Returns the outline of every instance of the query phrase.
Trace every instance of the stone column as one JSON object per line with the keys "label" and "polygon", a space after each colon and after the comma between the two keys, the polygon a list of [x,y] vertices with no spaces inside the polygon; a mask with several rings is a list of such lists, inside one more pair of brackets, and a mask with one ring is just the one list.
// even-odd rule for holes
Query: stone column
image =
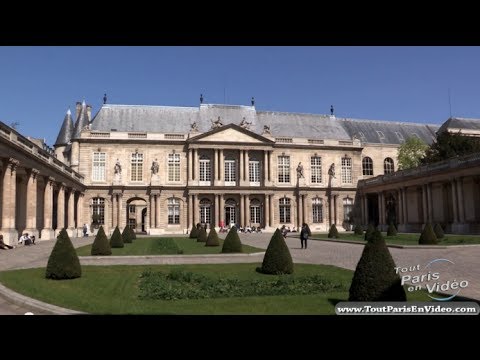
{"label": "stone column", "polygon": [[193,207],[192,212],[193,210],[193,220],[195,226],[199,221],[198,220],[199,213],[198,209],[197,196],[198,195],[194,194],[192,196],[192,201]]}
{"label": "stone column", "polygon": [[123,193],[119,193],[121,194],[118,194],[118,213],[119,229],[121,233],[126,226],[126,217],[127,219],[126,210],[126,205],[123,197]]}
{"label": "stone column", "polygon": [[250,202],[249,195],[245,195],[245,203],[244,201],[245,207],[245,226],[250,226]]}
{"label": "stone column", "polygon": [[334,207],[334,223],[336,226],[337,222],[337,199],[338,195],[334,195],[333,197]]}
{"label": "stone column", "polygon": [[265,149],[264,152],[263,169],[263,185],[266,186],[268,182],[268,153]]}
{"label": "stone column", "polygon": [[224,162],[223,149],[220,149],[219,152],[219,158],[220,172],[219,176],[220,181],[224,182]]}
{"label": "stone column", "polygon": [[192,175],[194,180],[198,180],[199,178],[199,170],[198,172],[199,167],[198,150],[199,149],[192,149],[193,153],[194,165],[192,169]]}
{"label": "stone column", "polygon": [[461,177],[456,179],[457,181],[457,187],[458,207],[458,214],[459,222],[461,223],[465,223],[465,209],[463,195],[463,178]]}
{"label": "stone column", "polygon": [[161,227],[160,220],[160,194],[156,194],[155,197],[155,226],[156,228],[160,228]]}
{"label": "stone column", "polygon": [[41,231],[41,239],[45,240],[54,239],[54,230],[52,229],[53,207],[53,187],[55,183],[55,178],[51,177],[45,177],[44,180],[45,184],[44,197],[44,227]]}
{"label": "stone column", "polygon": [[214,161],[212,179],[212,185],[217,185],[218,183],[218,171],[219,173],[218,167],[219,169],[218,162],[218,158],[219,158],[217,149],[214,149]]}
{"label": "stone column", "polygon": [[67,215],[68,223],[68,228],[73,230],[74,228],[75,230],[74,208],[74,202],[75,190],[73,189],[71,189],[68,196],[68,211]]}
{"label": "stone column", "polygon": [[244,179],[244,150],[239,150],[240,163],[239,166],[239,184],[243,183]]}
{"label": "stone column", "polygon": [[[83,231],[83,215],[84,205],[83,207],[84,201],[84,194],[83,194],[79,192],[77,200],[77,211],[76,226],[79,233],[80,235],[80,231]],[[107,223],[107,221],[105,225],[109,224]],[[83,232],[82,235],[83,237]]]}
{"label": "stone column", "polygon": [[27,172],[27,183],[26,206],[26,230],[30,235],[34,235],[37,239],[39,237],[39,233],[37,227],[37,178],[40,170],[34,169],[30,169],[25,172]]}
{"label": "stone column", "polygon": [[19,164],[18,160],[11,158],[4,160],[3,173],[2,205],[2,227],[1,231],[4,238],[4,243],[11,245],[16,244],[18,239],[18,232],[16,229],[15,219],[16,213],[16,169]]}
{"label": "stone column", "polygon": [[264,220],[264,226],[265,228],[270,226],[270,211],[269,200],[270,196],[266,194],[265,193],[264,204],[265,217]]}
{"label": "stone column", "polygon": [[65,190],[66,184],[64,183],[60,183],[56,186],[58,186],[57,207],[57,222],[56,235],[58,236],[59,232],[64,228],[65,228]]}
{"label": "stone column", "polygon": [[423,222],[425,225],[428,221],[428,213],[427,196],[427,192],[426,185],[422,185],[422,202],[423,218]]}
{"label": "stone column", "polygon": [[188,160],[187,164],[188,174],[188,182],[191,182],[193,179],[193,170],[192,153],[192,149],[188,149]]}
{"label": "stone column", "polygon": [[428,183],[427,185],[426,183],[427,195],[428,217],[428,221],[432,223],[432,227],[434,225],[433,222],[434,221],[433,214],[433,210],[432,191],[432,183]]}
{"label": "stone column", "polygon": [[408,194],[408,188],[406,187],[405,186],[402,190],[403,208],[403,222],[407,227],[408,221],[408,204],[407,200]]}
{"label": "stone column", "polygon": [[150,193],[149,200],[149,226],[150,228],[154,228],[156,227],[155,218],[155,195]]}
{"label": "stone column", "polygon": [[193,205],[192,196],[190,195],[188,195],[188,218],[187,222],[189,230],[191,230],[192,226],[193,224],[194,226],[193,217]]}
{"label": "stone column", "polygon": [[297,228],[300,229],[302,225],[303,211],[302,195],[299,194],[297,197],[297,215],[298,213],[297,220]]}
{"label": "stone column", "polygon": [[269,197],[270,199],[269,203],[270,209],[270,227],[276,227],[275,223],[276,221],[276,216],[274,209],[275,209],[274,205],[275,199],[274,200],[274,195],[270,195]]}
{"label": "stone column", "polygon": [[458,223],[458,202],[457,197],[456,180],[452,179],[454,180],[451,180],[452,205],[453,211],[453,221],[454,223]]}
{"label": "stone column", "polygon": [[218,227],[219,225],[219,195],[215,195],[214,198],[215,207],[214,218],[213,225],[214,227]]}
{"label": "stone column", "polygon": [[119,225],[118,218],[118,198],[117,193],[113,193],[112,196],[112,231]]}
{"label": "stone column", "polygon": [[245,156],[244,173],[244,178],[245,182],[249,183],[249,151],[247,150],[245,150]]}
{"label": "stone column", "polygon": [[244,217],[244,195],[241,194],[240,197],[239,217],[240,228],[244,226],[244,221],[243,223]]}
{"label": "stone column", "polygon": [[224,224],[225,227],[225,220],[224,215],[225,217],[225,211],[224,206],[225,208],[224,201],[224,194],[220,194],[219,197],[219,218],[220,222]]}
{"label": "stone column", "polygon": [[267,155],[268,161],[268,181],[271,182],[272,180],[272,151],[268,151],[268,157]]}
{"label": "stone column", "polygon": [[302,216],[301,220],[302,224],[304,223],[308,223],[307,218],[308,218],[307,211],[307,201],[308,195],[302,195]]}

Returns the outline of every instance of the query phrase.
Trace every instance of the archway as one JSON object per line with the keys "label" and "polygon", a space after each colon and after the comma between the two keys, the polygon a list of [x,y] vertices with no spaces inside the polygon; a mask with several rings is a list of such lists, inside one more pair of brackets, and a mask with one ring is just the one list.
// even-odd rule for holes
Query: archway
{"label": "archway", "polygon": [[225,226],[229,226],[231,223],[232,225],[231,226],[233,226],[237,224],[237,204],[235,200],[230,198],[225,201]]}
{"label": "archway", "polygon": [[126,225],[128,226],[136,232],[145,232],[145,222],[147,210],[147,204],[145,199],[140,198],[132,198],[127,201],[127,206],[126,208],[127,212],[126,217],[127,221]]}

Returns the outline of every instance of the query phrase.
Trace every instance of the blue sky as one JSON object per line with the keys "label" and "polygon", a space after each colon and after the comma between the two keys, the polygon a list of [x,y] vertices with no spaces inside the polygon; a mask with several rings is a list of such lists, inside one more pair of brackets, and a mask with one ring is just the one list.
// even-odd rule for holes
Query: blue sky
{"label": "blue sky", "polygon": [[107,92],[109,103],[181,106],[198,106],[200,93],[204,94],[204,103],[220,103],[249,105],[251,97],[255,97],[257,110],[269,110],[323,114],[329,113],[330,105],[334,105],[336,115],[342,117],[440,124],[450,116],[449,89],[452,116],[480,118],[480,47],[234,47],[0,47],[0,121],[9,124],[16,122],[22,134],[46,139],[49,146],[54,143],[66,111],[69,107],[74,111],[76,101],[84,100],[93,106],[94,115],[102,104],[103,93]]}

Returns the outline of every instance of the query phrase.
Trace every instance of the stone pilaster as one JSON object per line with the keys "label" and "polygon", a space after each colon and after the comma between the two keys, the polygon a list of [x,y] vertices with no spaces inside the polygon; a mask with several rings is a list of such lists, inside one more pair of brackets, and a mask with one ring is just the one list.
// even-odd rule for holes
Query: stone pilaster
{"label": "stone pilaster", "polygon": [[41,240],[47,240],[54,239],[55,235],[52,227],[53,211],[53,190],[55,183],[55,178],[51,177],[45,177],[44,203],[44,227],[41,231]]}
{"label": "stone pilaster", "polygon": [[39,232],[37,228],[37,182],[39,170],[31,168],[26,170],[27,176],[27,183],[26,206],[26,227],[25,231],[29,233],[30,236],[34,235],[38,240],[39,236]]}
{"label": "stone pilaster", "polygon": [[16,228],[15,218],[16,210],[16,170],[20,162],[14,158],[4,159],[3,174],[2,205],[2,227],[1,232],[4,237],[4,241],[6,244],[13,245],[17,243],[18,237],[18,232]]}

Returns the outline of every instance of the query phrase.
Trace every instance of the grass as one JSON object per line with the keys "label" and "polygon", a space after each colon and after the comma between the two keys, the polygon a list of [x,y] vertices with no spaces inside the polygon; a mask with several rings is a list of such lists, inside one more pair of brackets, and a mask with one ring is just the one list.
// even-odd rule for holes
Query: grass
{"label": "grass", "polygon": [[[382,233],[382,234],[387,244],[406,245],[419,245],[418,242],[420,235],[419,233],[406,233],[398,234],[395,236],[387,236],[386,232]],[[480,236],[472,235],[458,235],[446,234],[444,238],[437,245],[457,245],[476,244],[480,244]],[[364,235],[356,235],[350,232],[347,233],[339,233],[340,237],[335,240],[342,240],[357,241],[365,244]],[[327,233],[313,233],[311,239],[314,240],[327,239]]]}
{"label": "grass", "polygon": [[[140,275],[147,269],[166,273],[176,269],[202,274],[213,278],[234,277],[240,280],[252,280],[273,281],[279,276],[256,273],[255,268],[261,264],[209,264],[205,265],[132,266],[82,266],[82,278],[59,281],[45,279],[45,269],[41,268],[8,271],[0,273],[0,282],[17,292],[59,306],[95,314],[334,314],[335,304],[348,299],[348,289],[353,275],[352,271],[331,266],[304,264],[295,264],[295,276],[308,276],[317,275],[342,286],[344,290],[308,295],[255,296],[242,297],[177,300],[139,300]],[[431,301],[425,292],[407,293],[409,301]]]}
{"label": "grass", "polygon": [[[178,237],[160,237],[158,238],[146,237],[144,238],[136,238],[132,243],[125,244],[125,248],[112,248],[112,255],[116,256],[135,255],[158,255],[177,254],[179,253],[188,255],[195,254],[220,254],[223,244],[223,240],[220,238],[220,246],[216,247],[209,247],[205,246],[205,243],[199,242],[194,239]],[[87,245],[77,249],[78,256],[91,256],[91,245]],[[243,244],[242,243],[243,253],[262,252],[266,250]],[[177,252],[177,247],[181,251]]]}

